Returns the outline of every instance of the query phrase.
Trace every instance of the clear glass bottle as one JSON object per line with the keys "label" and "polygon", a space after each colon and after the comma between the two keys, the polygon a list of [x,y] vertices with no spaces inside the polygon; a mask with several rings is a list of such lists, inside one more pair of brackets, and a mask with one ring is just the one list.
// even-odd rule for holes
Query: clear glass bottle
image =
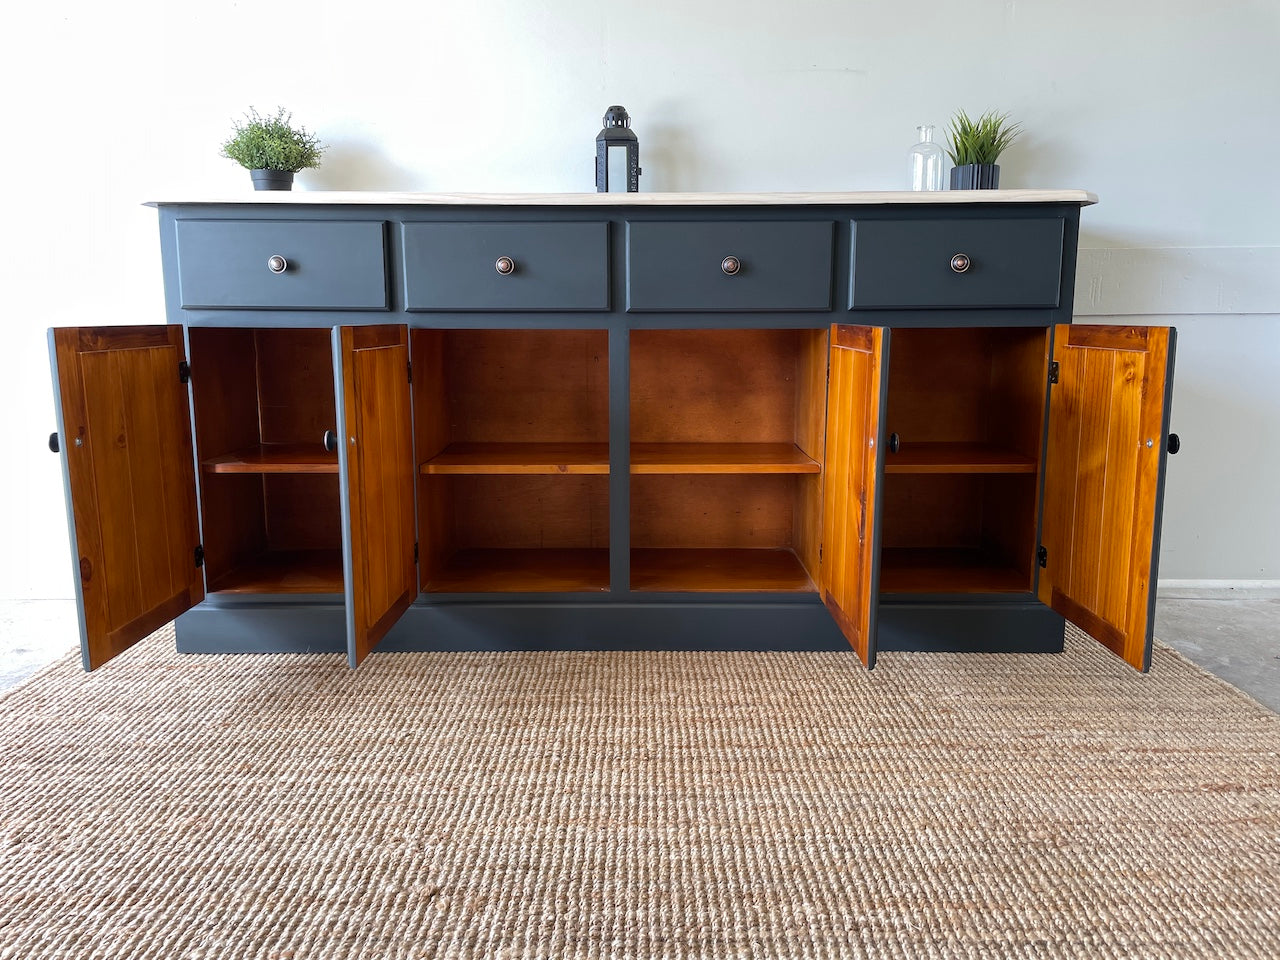
{"label": "clear glass bottle", "polygon": [[938,191],[943,189],[944,151],[937,143],[933,142],[933,125],[920,125],[917,129],[921,140],[910,149],[909,160],[910,189],[914,191]]}

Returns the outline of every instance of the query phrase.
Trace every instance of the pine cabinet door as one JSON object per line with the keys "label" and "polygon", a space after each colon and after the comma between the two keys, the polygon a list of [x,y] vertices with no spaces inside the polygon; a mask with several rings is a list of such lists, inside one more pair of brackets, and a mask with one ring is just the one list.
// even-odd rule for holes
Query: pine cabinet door
{"label": "pine cabinet door", "polygon": [[1139,670],[1149,667],[1175,339],[1173,328],[1075,325],[1055,327],[1053,359],[1057,366],[1057,381],[1051,388],[1045,484],[1039,599]]}
{"label": "pine cabinet door", "polygon": [[819,570],[819,588],[824,602],[864,665],[874,666],[876,655],[876,619],[879,585],[879,528],[884,464],[883,456],[890,332],[887,328],[836,324],[832,326],[829,353],[827,417],[825,456],[822,552]]}
{"label": "pine cabinet door", "polygon": [[334,365],[338,403],[339,470],[343,519],[344,580],[349,662],[354,668],[369,654],[411,604],[416,593],[414,473],[407,327],[398,325],[336,327],[333,332]]}
{"label": "pine cabinet door", "polygon": [[201,601],[204,597],[185,351],[181,326],[155,326],[51,329],[49,339],[58,421],[57,443],[63,468],[74,559],[83,662],[87,671],[96,668]]}

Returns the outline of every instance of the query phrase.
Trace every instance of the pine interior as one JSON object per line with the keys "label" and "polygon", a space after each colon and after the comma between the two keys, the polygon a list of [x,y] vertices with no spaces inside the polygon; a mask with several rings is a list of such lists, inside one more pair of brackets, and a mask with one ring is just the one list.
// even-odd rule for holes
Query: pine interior
{"label": "pine interior", "polygon": [[[410,332],[414,373],[415,441],[422,461],[418,484],[421,589],[428,591],[465,592],[608,589],[608,331],[599,330],[414,330]],[[573,448],[591,467],[590,475],[554,466],[569,444],[590,446]],[[448,474],[432,473],[432,461],[443,453]]]}
{"label": "pine interior", "polygon": [[[1036,540],[1036,510],[1047,381],[1048,332],[1043,328],[894,329],[891,345],[887,432],[899,434],[903,450],[922,442],[937,459],[932,473],[894,473],[892,453],[886,455],[882,524],[882,592],[1028,592],[1033,587]],[[978,445],[1015,454],[1007,459],[1030,461],[1031,466],[1010,467],[1008,472],[978,472],[960,445]]]}
{"label": "pine interior", "polygon": [[295,445],[308,450],[308,461],[323,452],[322,433],[337,426],[330,332],[327,328],[194,328],[189,329],[196,446],[202,464],[248,451],[249,470],[231,475],[202,470],[201,487],[206,573],[210,591],[253,592],[338,592],[342,590],[341,526],[338,473],[309,474],[315,463],[299,463],[294,474],[285,463],[283,473],[253,472],[253,451],[264,445]]}
{"label": "pine interior", "polygon": [[[788,474],[782,462],[798,453],[821,465],[824,445],[827,331],[820,330],[639,330],[631,332],[631,434],[634,454],[642,444],[643,460],[662,459],[653,444],[679,444],[679,473],[646,472],[631,478],[632,587],[641,590],[810,590],[817,571],[821,508],[821,477],[816,473]],[[739,467],[729,466],[716,444],[771,444],[792,453],[773,457],[779,473],[759,473],[759,461],[772,458],[738,456]],[[779,555],[762,559],[743,551],[770,551]],[[693,445],[708,445],[702,466]]]}

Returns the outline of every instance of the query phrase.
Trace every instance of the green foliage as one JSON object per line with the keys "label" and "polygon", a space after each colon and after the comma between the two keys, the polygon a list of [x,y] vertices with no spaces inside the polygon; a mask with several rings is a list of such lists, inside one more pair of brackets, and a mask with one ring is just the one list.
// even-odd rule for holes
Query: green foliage
{"label": "green foliage", "polygon": [[947,152],[955,166],[971,164],[995,164],[1000,154],[1021,134],[1021,123],[1008,123],[1008,115],[989,111],[974,121],[962,109],[953,117],[948,133],[948,143]]}
{"label": "green foliage", "polygon": [[222,145],[221,155],[234,160],[246,169],[267,169],[285,172],[294,172],[318,166],[324,147],[317,138],[302,127],[295,128],[291,125],[292,115],[281,106],[273,116],[263,117],[253,107],[245,116],[245,122],[235,122],[235,133]]}

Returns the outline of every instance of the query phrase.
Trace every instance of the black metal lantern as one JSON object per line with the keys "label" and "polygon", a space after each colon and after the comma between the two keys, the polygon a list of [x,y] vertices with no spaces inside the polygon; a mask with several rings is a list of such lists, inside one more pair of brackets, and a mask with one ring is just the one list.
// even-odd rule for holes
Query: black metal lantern
{"label": "black metal lantern", "polygon": [[615,191],[622,192],[617,182],[620,171],[625,171],[625,191],[638,193],[638,179],[641,172],[638,161],[638,138],[630,128],[630,118],[625,108],[619,105],[608,107],[603,119],[604,127],[596,138],[596,186],[598,192],[610,192],[610,166],[615,170]]}

